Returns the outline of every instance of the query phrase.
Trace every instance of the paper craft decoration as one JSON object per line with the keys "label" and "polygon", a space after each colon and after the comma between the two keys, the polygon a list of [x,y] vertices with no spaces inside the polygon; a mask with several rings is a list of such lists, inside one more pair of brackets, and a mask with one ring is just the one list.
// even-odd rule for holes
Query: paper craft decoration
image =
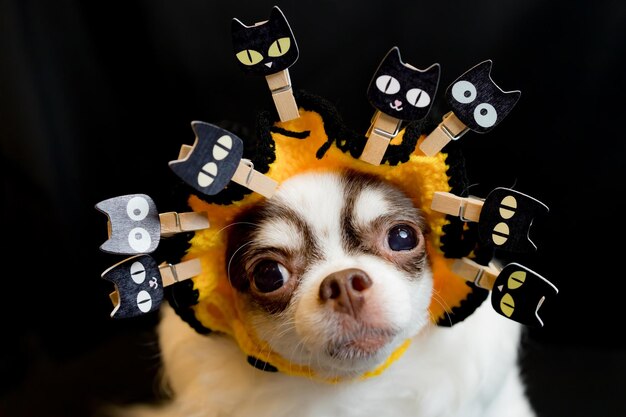
{"label": "paper craft decoration", "polygon": [[191,278],[201,273],[201,265],[199,259],[194,259],[174,265],[169,264],[158,266],[155,260],[149,255],[136,255],[120,262],[105,270],[102,274],[102,278],[113,283],[116,290],[110,294],[110,298],[114,305],[111,317],[116,318],[126,318],[139,316],[158,310],[163,300],[163,287]]}
{"label": "paper craft decoration", "polygon": [[152,198],[144,194],[130,194],[111,198],[100,202],[95,205],[96,209],[108,216],[108,239],[99,247],[102,251],[115,254],[129,254],[152,253],[158,246],[161,236],[167,237],[177,233],[205,229],[211,227],[206,213],[189,212],[183,213],[170,212],[159,214]]}
{"label": "paper craft decoration", "polygon": [[478,222],[479,241],[484,244],[492,245],[500,249],[512,252],[530,252],[538,249],[530,239],[529,234],[530,228],[535,217],[548,213],[549,209],[545,204],[529,196],[514,190],[502,187],[498,187],[491,191],[484,201],[473,197],[467,198],[459,197],[453,194],[445,192],[435,192],[430,209],[447,214],[458,216],[465,221]]}
{"label": "paper craft decoration", "polygon": [[478,286],[491,291],[491,300],[492,306],[496,312],[512,320],[526,325],[542,327],[544,323],[539,314],[539,310],[546,301],[558,294],[558,289],[549,281],[540,275],[526,267],[517,263],[510,263],[500,270],[492,264],[488,266],[481,265],[468,258],[454,260],[452,271]]}
{"label": "paper craft decoration", "polygon": [[295,63],[299,56],[299,52],[296,41],[288,22],[281,10],[275,5],[271,11],[269,20],[256,23],[251,26],[244,25],[240,20],[233,18],[231,28],[233,45],[236,58],[240,68],[247,74],[265,76],[273,98],[280,120],[287,121],[299,117],[298,107],[293,95],[288,68]]}
{"label": "paper craft decoration", "polygon": [[196,137],[193,146],[182,145],[178,159],[169,162],[169,166],[177,176],[190,186],[203,194],[214,195],[221,191],[232,180],[268,198],[272,197],[277,187],[277,182],[255,170],[251,162],[247,160],[242,160],[243,148],[243,141],[231,132],[206,122],[195,121],[191,124]]}
{"label": "paper craft decoration", "polygon": [[433,156],[452,140],[457,140],[469,130],[479,133],[485,133],[490,131],[502,121],[510,112],[521,96],[521,92],[517,90],[505,92],[493,81],[490,75],[492,64],[492,60],[486,60],[473,67],[458,78],[447,88],[445,95],[447,101],[452,110],[443,116],[443,120],[435,130],[429,134],[419,146],[423,153],[429,156]]}
{"label": "paper craft decoration", "polygon": [[434,64],[424,70],[420,70],[402,61],[398,47],[393,47],[385,56],[374,74],[367,91],[368,100],[377,111],[373,116],[371,125],[366,135],[368,139],[360,159],[375,165],[379,165],[390,142],[399,132],[401,123],[420,120],[427,116],[429,112],[438,87],[440,75],[440,64]]}

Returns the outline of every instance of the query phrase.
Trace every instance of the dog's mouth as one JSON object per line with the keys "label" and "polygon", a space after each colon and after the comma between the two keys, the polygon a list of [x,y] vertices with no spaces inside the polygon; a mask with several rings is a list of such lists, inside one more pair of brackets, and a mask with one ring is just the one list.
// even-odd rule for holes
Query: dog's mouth
{"label": "dog's mouth", "polygon": [[364,328],[350,334],[344,335],[337,340],[332,340],[327,344],[326,352],[331,358],[339,360],[360,359],[368,359],[376,355],[387,346],[393,339],[397,332],[389,329],[369,328]]}

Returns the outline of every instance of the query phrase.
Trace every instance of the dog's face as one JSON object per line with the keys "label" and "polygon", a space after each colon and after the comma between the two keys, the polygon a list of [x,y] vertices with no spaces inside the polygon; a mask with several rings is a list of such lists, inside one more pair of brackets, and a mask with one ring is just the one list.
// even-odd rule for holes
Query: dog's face
{"label": "dog's face", "polygon": [[392,352],[408,338],[416,334],[430,322],[428,310],[432,291],[432,279],[425,248],[426,224],[420,212],[400,190],[374,177],[352,172],[305,174],[293,177],[282,184],[274,197],[238,218],[229,233],[227,260],[230,281],[247,305],[247,318],[259,336],[283,357],[296,364],[307,365],[321,375],[328,377],[346,377],[355,376],[382,364]]}

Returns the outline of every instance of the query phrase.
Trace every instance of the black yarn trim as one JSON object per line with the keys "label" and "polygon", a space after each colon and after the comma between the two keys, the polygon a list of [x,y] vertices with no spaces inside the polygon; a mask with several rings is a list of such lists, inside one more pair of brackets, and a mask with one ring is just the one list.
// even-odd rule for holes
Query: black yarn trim
{"label": "black yarn trim", "polygon": [[317,112],[321,116],[324,125],[324,129],[328,139],[326,143],[321,146],[316,153],[316,157],[319,159],[323,158],[325,154],[333,143],[338,148],[344,152],[349,152],[352,157],[358,158],[362,152],[366,140],[365,136],[348,129],[334,105],[327,100],[319,96],[307,92],[303,90],[293,92],[299,106],[305,110]]}
{"label": "black yarn trim", "polygon": [[[493,253],[489,248],[479,247],[478,242],[478,222],[464,222],[457,216],[447,216],[448,223],[443,228],[443,234],[441,238],[441,248],[446,258],[462,258],[468,256],[473,250],[476,257],[472,259],[481,265],[487,265],[492,258]],[[447,173],[452,194],[462,196],[469,196],[469,183],[464,158],[457,142],[452,142],[447,145],[445,150],[448,155],[446,161],[449,167]],[[476,286],[470,282],[465,282],[472,290],[468,295],[466,299],[462,300],[459,306],[453,307],[451,312],[438,320],[437,325],[444,327],[449,327],[464,320],[474,312],[485,300],[490,295],[489,291]]]}
{"label": "black yarn trim", "polygon": [[462,300],[459,306],[453,308],[451,312],[444,315],[436,324],[441,327],[450,327],[462,321],[472,314],[487,298],[490,292],[482,288],[476,286],[470,282],[466,282],[466,284],[473,289],[468,295],[466,299]]}
{"label": "black yarn trim", "polygon": [[247,362],[253,367],[263,371],[270,372],[278,372],[278,369],[272,365],[253,356],[248,356],[247,358]]}
{"label": "black yarn trim", "polygon": [[402,143],[398,144],[390,144],[387,148],[383,157],[381,163],[387,163],[390,165],[395,166],[408,161],[417,144],[418,140],[422,134],[431,132],[435,125],[428,119],[424,119],[422,120],[413,122],[406,125]]}
{"label": "black yarn trim", "polygon": [[270,128],[270,132],[280,134],[284,136],[290,137],[298,139],[304,139],[310,136],[310,131],[296,132],[285,129],[278,127],[274,126]]}
{"label": "black yarn trim", "polygon": [[176,283],[165,288],[164,293],[165,297],[174,310],[181,319],[186,322],[195,330],[200,334],[208,334],[212,333],[212,330],[206,327],[196,318],[194,310],[190,307],[198,303],[199,292],[193,288],[194,285],[192,280],[187,280]]}
{"label": "black yarn trim", "polygon": [[[193,281],[189,279],[174,284],[164,288],[164,298],[171,305],[178,316],[200,334],[208,334],[212,331],[205,327],[196,319],[194,311],[191,307],[197,304],[199,295],[198,291],[193,288]],[[186,254],[190,246],[190,241],[195,232],[186,232],[167,237],[161,238],[159,245],[152,256],[157,260],[173,264],[179,263]],[[187,202],[190,194],[188,185],[176,178],[173,174],[170,178],[171,183],[163,184],[162,189],[168,190],[168,194],[163,196],[163,200],[159,199],[158,203],[159,207],[163,207],[163,211],[188,212],[190,208]]]}
{"label": "black yarn trim", "polygon": [[[299,89],[294,94],[300,106],[305,110],[314,111],[321,115],[324,125],[324,129],[328,138],[327,142],[318,149],[316,156],[319,160],[323,157],[333,143],[339,149],[350,154],[353,158],[359,158],[362,153],[367,141],[367,136],[355,132],[347,128],[336,108],[332,103],[321,97]],[[433,129],[437,125],[429,118],[406,125],[402,143],[388,146],[381,162],[394,166],[408,161],[417,144],[419,137],[424,133]]]}

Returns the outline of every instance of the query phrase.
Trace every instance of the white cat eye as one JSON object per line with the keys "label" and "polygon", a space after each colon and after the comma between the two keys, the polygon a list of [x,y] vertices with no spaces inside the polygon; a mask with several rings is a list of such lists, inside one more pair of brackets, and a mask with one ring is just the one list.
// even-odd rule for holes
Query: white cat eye
{"label": "white cat eye", "polygon": [[139,196],[135,196],[127,202],[126,211],[129,218],[134,221],[140,221],[146,218],[148,214],[149,210],[149,205],[148,201],[144,198]]}
{"label": "white cat eye", "polygon": [[[134,250],[138,252],[143,252],[147,251],[152,243],[152,240],[147,230],[142,227],[135,227],[130,230],[127,238],[129,246]],[[141,221],[145,219],[149,212],[149,203],[145,198],[138,196],[129,199],[126,208],[126,212],[129,218],[134,221]]]}
{"label": "white cat eye", "polygon": [[395,78],[391,76],[387,75],[380,75],[376,80],[376,85],[378,89],[382,92],[386,94],[396,94],[400,89],[400,85],[399,81]]}
{"label": "white cat eye", "polygon": [[431,100],[429,95],[424,90],[417,88],[413,88],[406,93],[406,97],[409,103],[415,107],[422,108],[426,107],[430,104]]}
{"label": "white cat eye", "polygon": [[473,116],[478,125],[484,128],[492,127],[496,123],[497,119],[497,112],[495,108],[491,104],[487,103],[480,103],[474,110]]}
{"label": "white cat eye", "polygon": [[461,103],[465,104],[473,102],[475,99],[477,94],[476,87],[470,82],[462,80],[463,81],[459,81],[452,86],[452,95],[454,99]]}

